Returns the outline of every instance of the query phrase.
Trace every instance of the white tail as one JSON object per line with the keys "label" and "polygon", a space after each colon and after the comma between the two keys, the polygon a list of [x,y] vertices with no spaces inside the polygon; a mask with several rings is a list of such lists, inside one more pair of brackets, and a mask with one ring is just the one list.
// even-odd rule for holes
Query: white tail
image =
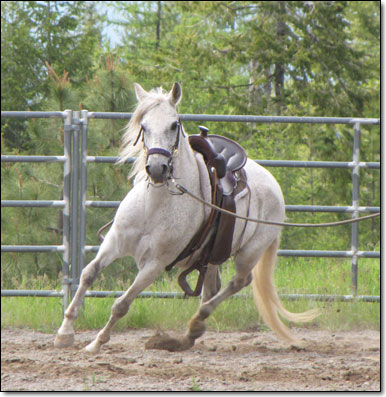
{"label": "white tail", "polygon": [[278,245],[278,240],[275,240],[267,250],[252,271],[253,277],[253,283],[252,281],[254,299],[260,314],[266,324],[282,338],[290,342],[296,342],[296,340],[289,330],[279,317],[278,313],[284,318],[290,321],[297,322],[310,322],[320,314],[319,310],[315,309],[300,313],[293,313],[288,311],[283,307],[274,284],[274,271],[276,260]]}

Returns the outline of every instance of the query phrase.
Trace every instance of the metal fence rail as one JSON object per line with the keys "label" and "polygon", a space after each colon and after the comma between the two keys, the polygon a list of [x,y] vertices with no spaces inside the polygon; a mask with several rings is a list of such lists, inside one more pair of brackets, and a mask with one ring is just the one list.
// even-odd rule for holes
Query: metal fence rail
{"label": "metal fence rail", "polygon": [[[63,243],[59,246],[50,245],[20,246],[1,245],[2,252],[61,252],[63,257],[62,275],[62,291],[1,290],[2,296],[36,296],[63,297],[63,310],[68,303],[69,297],[75,293],[84,264],[85,253],[98,251],[99,246],[85,246],[86,222],[86,209],[90,207],[97,208],[116,208],[120,203],[116,201],[89,201],[86,196],[88,163],[115,163],[118,158],[114,156],[88,156],[88,124],[90,119],[130,119],[133,113],[88,112],[87,110],[77,111],[67,110],[63,112],[1,112],[2,117],[17,118],[58,118],[64,121],[64,156],[37,156],[1,155],[1,162],[63,163],[64,184],[63,193],[63,200],[2,200],[1,207],[24,207],[63,208]],[[286,211],[311,212],[351,213],[353,218],[358,218],[360,213],[373,213],[381,211],[379,207],[364,207],[359,205],[359,191],[360,187],[359,172],[360,168],[371,169],[380,169],[380,162],[360,162],[360,125],[380,125],[380,119],[321,117],[241,116],[180,114],[181,121],[200,121],[258,123],[299,123],[322,124],[347,124],[353,127],[354,135],[353,154],[352,161],[345,162],[321,161],[255,160],[261,165],[267,167],[324,168],[344,168],[352,170],[353,193],[351,206],[286,205]],[[376,296],[357,296],[358,274],[358,258],[380,258],[380,252],[359,251],[359,234],[358,223],[353,223],[351,231],[351,249],[347,251],[293,250],[279,250],[277,255],[292,257],[323,257],[352,258],[352,294],[343,296],[331,295],[289,294],[280,296],[290,299],[339,300],[344,301],[357,300],[371,302],[379,302],[380,298]],[[183,297],[183,293],[142,292],[141,297],[176,298]],[[92,297],[119,296],[120,291],[89,291],[86,296]],[[128,162],[135,161],[130,158]]]}
{"label": "metal fence rail", "polygon": [[[63,310],[66,306],[70,295],[68,276],[70,265],[70,245],[71,233],[70,226],[71,168],[72,136],[72,111],[68,110],[64,112],[2,112],[2,117],[21,118],[57,118],[63,120],[64,128],[64,142],[63,146],[64,152],[63,156],[38,156],[1,155],[1,162],[22,162],[45,163],[63,163],[63,200],[1,200],[1,207],[58,207],[63,208],[62,213],[63,237],[61,246],[1,246],[1,252],[62,252],[62,278]],[[43,294],[44,291],[37,291]],[[20,296],[18,292],[15,296]]]}
{"label": "metal fence rail", "polygon": [[[374,302],[379,302],[379,297],[375,296],[361,295],[329,295],[307,294],[279,294],[280,298],[288,299],[292,301],[306,299],[316,301],[336,301],[347,302],[351,301]],[[7,297],[21,296],[22,297],[51,297],[56,298],[64,296],[63,291],[49,290],[3,290],[1,295]],[[136,297],[141,298],[172,299],[187,299],[186,295],[182,292],[161,292],[143,291]],[[116,298],[124,295],[126,291],[87,291],[84,297],[101,298],[111,297]],[[236,294],[230,297],[233,298],[252,298],[252,295],[242,294]],[[189,299],[201,299],[198,297],[189,297]]]}

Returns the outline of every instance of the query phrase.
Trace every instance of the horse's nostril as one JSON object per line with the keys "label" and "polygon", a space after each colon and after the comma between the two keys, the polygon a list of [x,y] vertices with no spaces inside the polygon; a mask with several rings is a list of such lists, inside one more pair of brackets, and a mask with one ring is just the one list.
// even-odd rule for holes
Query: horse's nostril
{"label": "horse's nostril", "polygon": [[168,174],[169,169],[167,164],[147,164],[145,168],[145,169],[147,173],[154,182],[159,183],[160,183],[164,182]]}

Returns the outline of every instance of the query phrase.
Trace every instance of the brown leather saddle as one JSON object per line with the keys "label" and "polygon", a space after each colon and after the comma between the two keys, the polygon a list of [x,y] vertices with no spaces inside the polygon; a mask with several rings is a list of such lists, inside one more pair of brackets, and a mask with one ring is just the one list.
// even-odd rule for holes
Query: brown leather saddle
{"label": "brown leather saddle", "polygon": [[[246,176],[243,168],[247,160],[246,152],[239,144],[225,137],[217,135],[208,135],[209,130],[205,127],[200,126],[201,134],[189,136],[189,142],[192,148],[203,155],[208,172],[211,184],[212,203],[231,212],[236,212],[235,195],[246,187]],[[200,295],[208,264],[220,265],[228,259],[231,253],[235,220],[233,216],[212,209],[207,221],[202,226],[182,252],[165,270],[170,270],[178,262],[188,257],[190,262],[195,252],[205,244],[199,257],[195,259],[191,266],[179,274],[178,281],[185,294],[191,296],[196,296]],[[194,270],[199,270],[199,277],[194,292],[190,287],[185,277]]]}

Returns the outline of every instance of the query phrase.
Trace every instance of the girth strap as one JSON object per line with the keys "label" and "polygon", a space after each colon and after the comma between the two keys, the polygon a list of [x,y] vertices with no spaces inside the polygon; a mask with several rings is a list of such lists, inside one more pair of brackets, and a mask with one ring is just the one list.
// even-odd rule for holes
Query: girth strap
{"label": "girth strap", "polygon": [[[207,260],[206,259],[208,255],[209,249],[209,243],[204,249],[199,259],[195,262],[189,268],[185,270],[179,275],[178,280],[180,287],[182,288],[186,295],[193,296],[198,296],[200,295],[208,266]],[[186,279],[189,274],[195,270],[199,271],[199,275],[196,286],[194,292],[191,288],[189,284]]]}

